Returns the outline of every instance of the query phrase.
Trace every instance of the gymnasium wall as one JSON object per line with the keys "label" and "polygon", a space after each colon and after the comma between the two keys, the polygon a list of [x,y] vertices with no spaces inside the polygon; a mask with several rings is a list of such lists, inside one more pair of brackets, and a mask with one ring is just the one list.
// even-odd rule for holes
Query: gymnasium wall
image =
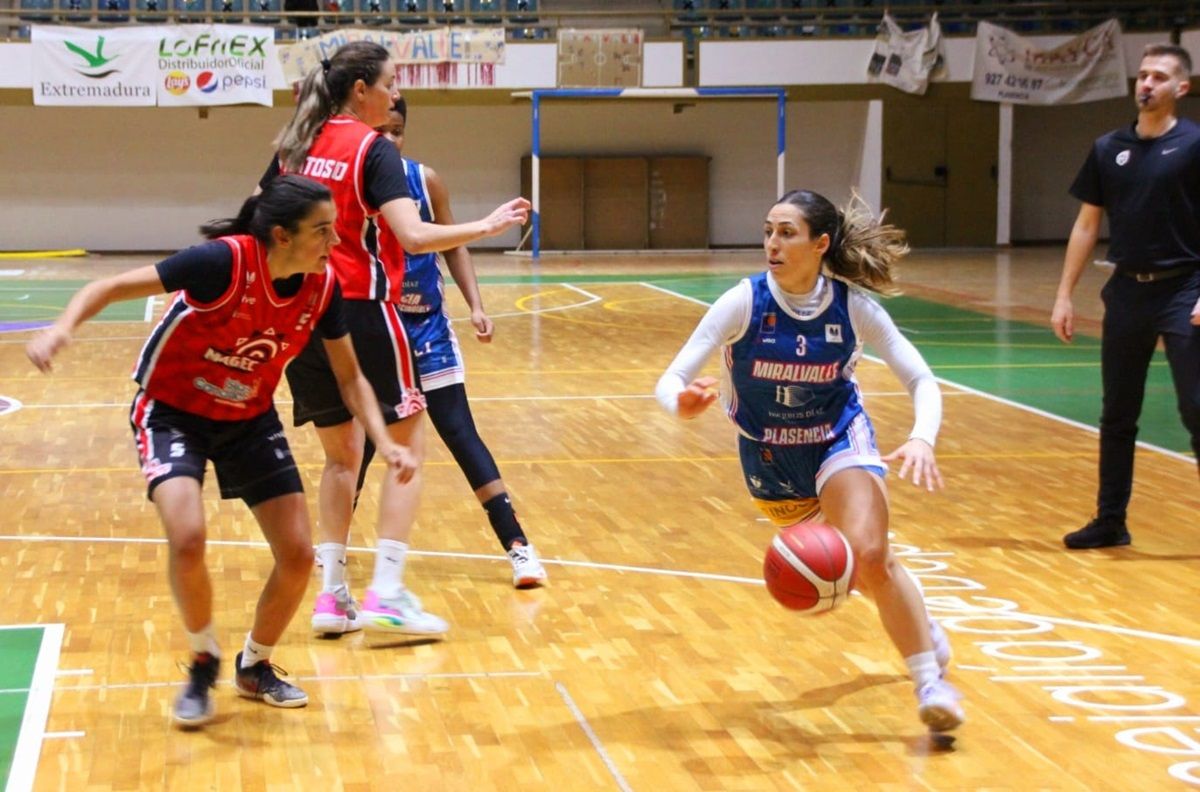
{"label": "gymnasium wall", "polygon": [[[253,188],[272,154],[271,139],[290,116],[290,108],[212,108],[204,120],[195,109],[79,109],[0,106],[0,125],[7,143],[0,147],[0,249],[86,248],[94,250],[166,250],[195,241],[197,225],[208,218],[231,215]],[[775,197],[774,101],[706,101],[676,108],[673,102],[552,103],[543,106],[544,154],[662,152],[711,156],[710,236],[714,245],[758,245],[761,220]],[[519,158],[529,153],[530,109],[528,102],[488,106],[411,104],[406,153],[434,166],[449,184],[457,218],[474,219],[520,191]],[[857,184],[868,105],[864,102],[815,102],[789,105],[788,182],[812,187],[840,200]],[[515,230],[496,243],[512,249],[519,239]]]}
{"label": "gymnasium wall", "polygon": [[[0,250],[81,247],[97,250],[166,250],[192,242],[198,222],[231,213],[254,185],[271,154],[270,140],[291,114],[291,108],[212,108],[204,119],[196,109],[35,108],[29,105],[27,58],[17,44],[0,44]],[[691,154],[711,157],[710,238],[715,246],[757,246],[760,220],[775,195],[773,104],[767,101],[554,102],[543,105],[544,154]],[[878,140],[869,133],[869,99],[888,100],[894,89],[862,84],[868,40],[791,42],[792,50],[780,51],[781,42],[705,43],[700,52],[700,75],[707,85],[718,81],[721,62],[739,63],[737,83],[791,85],[794,97],[788,102],[787,181],[844,200],[855,185],[870,195],[879,183]],[[530,151],[529,101],[509,98],[511,90],[552,84],[553,60],[542,47],[516,47],[503,75],[504,91],[410,93],[411,123],[407,154],[434,165],[450,184],[457,216],[475,218],[519,191],[519,159]],[[1065,240],[1078,207],[1066,191],[1094,136],[1135,117],[1131,98],[1069,107],[1016,107],[1013,115],[1012,241]],[[668,87],[682,81],[677,42],[663,42],[647,50],[647,82]],[[949,41],[950,78],[963,90],[970,73],[970,38]],[[1143,44],[1166,36],[1126,36],[1127,60],[1134,64]],[[1188,32],[1183,39],[1200,57],[1200,33]],[[515,230],[491,244],[512,248],[519,237]],[[1183,114],[1200,118],[1198,100],[1187,100]]]}

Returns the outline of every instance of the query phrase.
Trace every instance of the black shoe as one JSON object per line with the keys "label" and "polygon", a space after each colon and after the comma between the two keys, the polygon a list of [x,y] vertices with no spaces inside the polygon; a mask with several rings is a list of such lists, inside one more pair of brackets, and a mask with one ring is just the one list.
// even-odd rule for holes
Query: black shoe
{"label": "black shoe", "polygon": [[176,699],[173,710],[173,720],[179,726],[186,729],[197,728],[213,719],[215,708],[209,690],[214,687],[219,674],[220,659],[207,653],[196,654],[188,671],[189,681],[185,689]]}
{"label": "black shoe", "polygon": [[[264,701],[273,706],[285,708],[296,708],[305,706],[308,702],[308,697],[301,689],[280,679],[276,674],[277,667],[265,659],[247,668],[241,668],[242,653],[239,651],[236,662],[235,689],[240,696]],[[277,669],[286,675],[286,671]]]}
{"label": "black shoe", "polygon": [[1090,549],[1121,546],[1128,546],[1131,542],[1131,536],[1123,522],[1115,522],[1111,520],[1096,518],[1079,530],[1066,534],[1063,538],[1064,545],[1070,549]]}

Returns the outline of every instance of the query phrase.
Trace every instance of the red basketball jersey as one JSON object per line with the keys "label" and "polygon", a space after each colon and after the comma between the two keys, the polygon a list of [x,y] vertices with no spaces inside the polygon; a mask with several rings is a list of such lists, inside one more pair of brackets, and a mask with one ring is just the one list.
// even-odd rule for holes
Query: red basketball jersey
{"label": "red basketball jersey", "polygon": [[143,347],[133,377],[151,398],[185,411],[215,420],[242,420],[254,417],[270,409],[274,391],[286,364],[302,350],[331,300],[335,279],[328,265],[323,273],[306,275],[298,293],[288,298],[274,292],[263,246],[251,236],[221,237],[234,253],[231,283],[225,293],[211,303],[193,303],[184,290],[178,293]]}
{"label": "red basketball jersey", "polygon": [[378,254],[378,245],[375,239],[378,208],[367,205],[363,185],[366,155],[372,144],[380,136],[377,132],[353,117],[338,114],[332,117],[323,125],[310,149],[300,174],[326,185],[332,192],[337,212],[336,229],[341,241],[332,251],[331,262],[346,299],[386,299],[388,290],[388,275]]}

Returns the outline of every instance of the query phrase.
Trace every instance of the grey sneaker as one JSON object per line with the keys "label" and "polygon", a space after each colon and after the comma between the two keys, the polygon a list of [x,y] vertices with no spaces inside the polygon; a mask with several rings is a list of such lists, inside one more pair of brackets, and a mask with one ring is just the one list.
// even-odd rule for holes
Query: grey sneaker
{"label": "grey sneaker", "polygon": [[220,659],[206,652],[194,656],[188,671],[190,681],[175,701],[172,714],[173,720],[179,727],[186,729],[198,728],[212,720],[215,713],[215,707],[209,692],[215,686],[219,673]]}
{"label": "grey sneaker", "polygon": [[932,732],[941,733],[954,730],[965,721],[965,714],[960,703],[961,695],[952,685],[940,679],[921,688],[917,693],[919,703],[918,714],[921,720]]}
{"label": "grey sneaker", "polygon": [[239,696],[263,701],[272,706],[284,708],[297,708],[305,706],[308,702],[308,697],[301,689],[279,678],[276,674],[276,670],[286,675],[287,672],[265,660],[246,668],[241,667],[242,652],[239,652],[236,659],[235,690]]}

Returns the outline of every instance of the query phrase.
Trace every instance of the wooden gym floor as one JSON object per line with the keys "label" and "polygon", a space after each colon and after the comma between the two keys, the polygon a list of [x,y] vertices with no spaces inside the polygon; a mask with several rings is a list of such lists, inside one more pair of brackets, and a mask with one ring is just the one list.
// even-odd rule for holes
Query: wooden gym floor
{"label": "wooden gym floor", "polygon": [[[227,680],[217,688],[218,720],[200,733],[176,732],[167,721],[187,646],[166,584],[166,548],[134,463],[125,411],[134,389],[126,374],[161,303],[124,306],[86,327],[49,377],[24,360],[22,324],[49,319],[78,282],[150,260],[123,258],[3,262],[0,350],[0,491],[6,514],[0,534],[0,763],[11,789],[555,789],[715,790],[824,789],[1147,789],[1200,784],[1200,622],[1195,605],[1200,556],[1197,473],[1158,365],[1144,422],[1153,435],[1138,454],[1129,548],[1069,554],[1059,540],[1091,513],[1095,483],[1098,350],[1086,337],[1064,352],[1045,328],[1062,249],[915,255],[904,271],[907,296],[888,305],[947,382],[939,457],[948,489],[933,496],[891,479],[895,549],[925,585],[929,605],[955,643],[953,681],[964,693],[969,720],[950,745],[933,742],[917,722],[911,686],[869,603],[858,597],[831,616],[805,619],[775,606],[760,583],[761,556],[772,534],[743,493],[731,428],[718,409],[687,424],[663,414],[651,396],[655,381],[716,294],[759,266],[758,254],[523,259],[482,254],[475,258],[498,338],[484,347],[460,329],[474,413],[552,578],[546,590],[514,592],[502,554],[459,470],[431,431],[425,493],[407,581],[453,627],[445,642],[412,645],[364,633],[326,641],[309,634],[307,600],[274,656],[311,695],[307,709],[284,712],[236,698]],[[218,634],[230,659],[244,635],[270,556],[247,509],[217,500],[211,481],[207,497]],[[859,375],[883,448],[901,443],[912,421],[909,398],[883,365],[867,359]],[[371,573],[376,489],[369,486],[353,535],[348,574],[360,593]],[[1098,332],[1100,271],[1089,271],[1078,291],[1082,333]],[[313,501],[321,457],[311,431],[289,432]]]}

